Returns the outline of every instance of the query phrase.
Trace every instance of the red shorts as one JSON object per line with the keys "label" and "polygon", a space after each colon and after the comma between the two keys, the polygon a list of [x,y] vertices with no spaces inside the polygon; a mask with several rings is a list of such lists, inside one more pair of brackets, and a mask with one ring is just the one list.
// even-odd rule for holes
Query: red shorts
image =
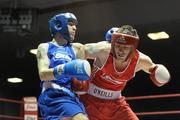
{"label": "red shorts", "polygon": [[121,97],[120,99],[114,100],[106,100],[95,98],[94,96],[88,95],[85,95],[81,96],[82,101],[83,101],[87,111],[89,120],[139,120],[135,114],[130,108],[128,103],[126,103],[125,98],[126,97]]}

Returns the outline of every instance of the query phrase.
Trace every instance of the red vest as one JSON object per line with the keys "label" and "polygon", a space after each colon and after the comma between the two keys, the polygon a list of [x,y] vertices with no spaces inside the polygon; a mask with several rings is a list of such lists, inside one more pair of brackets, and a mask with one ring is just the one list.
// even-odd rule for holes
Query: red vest
{"label": "red vest", "polygon": [[116,91],[123,90],[127,82],[135,76],[135,68],[139,58],[139,53],[136,49],[135,53],[134,57],[133,57],[128,65],[125,69],[124,71],[120,72],[116,71],[115,68],[113,60],[113,58],[112,54],[109,54],[109,56],[106,62],[102,68],[100,68],[93,64],[92,74],[91,75],[90,79],[91,83],[95,84],[95,85],[104,89],[112,90]]}

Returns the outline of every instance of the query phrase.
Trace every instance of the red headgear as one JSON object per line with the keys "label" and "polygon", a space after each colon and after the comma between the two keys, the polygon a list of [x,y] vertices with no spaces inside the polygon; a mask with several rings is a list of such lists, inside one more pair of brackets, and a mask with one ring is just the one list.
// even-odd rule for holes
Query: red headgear
{"label": "red headgear", "polygon": [[115,32],[114,34],[113,32],[112,38],[111,47],[113,55],[115,55],[114,45],[116,44],[131,45],[133,46],[133,50],[132,51],[129,55],[130,56],[132,52],[133,54],[138,45],[139,41],[139,37],[138,36],[134,36],[126,34],[119,33]]}

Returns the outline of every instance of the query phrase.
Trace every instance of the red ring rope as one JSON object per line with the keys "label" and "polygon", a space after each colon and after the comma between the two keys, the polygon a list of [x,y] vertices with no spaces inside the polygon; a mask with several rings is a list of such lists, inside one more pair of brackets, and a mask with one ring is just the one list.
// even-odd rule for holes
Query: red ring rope
{"label": "red ring rope", "polygon": [[135,100],[146,99],[150,99],[161,98],[165,98],[176,97],[180,97],[180,93],[176,93],[178,94],[169,94],[155,95],[142,96],[132,97],[127,97],[126,100]]}
{"label": "red ring rope", "polygon": [[[180,97],[180,93],[175,93],[177,94],[170,94],[154,95],[142,96],[130,97],[126,97],[126,100],[136,100],[149,99],[153,99],[164,98],[179,97]],[[171,111],[163,111],[147,112],[138,112],[135,114],[139,116],[146,115],[160,115],[175,114],[180,114],[180,110],[173,110]],[[0,101],[5,102],[10,102],[15,103],[24,104],[24,101],[12,100],[13,99],[0,98]],[[0,115],[0,118],[4,118],[13,119],[22,120],[25,118],[21,117],[15,116],[4,115]],[[37,119],[41,119],[43,118],[39,118]]]}
{"label": "red ring rope", "polygon": [[6,115],[0,115],[0,118],[4,118],[13,119],[21,120],[22,119],[23,120],[25,118],[23,117],[12,116]]}
{"label": "red ring rope", "polygon": [[173,111],[163,111],[149,112],[139,112],[135,114],[140,116],[143,115],[161,115],[174,114],[180,114],[180,110],[176,110],[178,111],[175,110]]}

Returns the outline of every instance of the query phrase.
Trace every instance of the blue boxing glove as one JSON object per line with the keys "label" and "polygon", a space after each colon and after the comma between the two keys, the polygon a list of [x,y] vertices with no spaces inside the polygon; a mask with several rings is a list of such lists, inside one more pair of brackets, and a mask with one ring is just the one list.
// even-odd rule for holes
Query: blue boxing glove
{"label": "blue boxing glove", "polygon": [[64,76],[68,76],[77,78],[79,80],[88,80],[91,73],[91,68],[89,62],[87,60],[83,60],[77,59],[78,60],[73,60],[65,64],[56,66],[54,69],[54,75],[56,79],[57,79]]}
{"label": "blue boxing glove", "polygon": [[111,42],[112,36],[112,34],[118,30],[118,28],[117,27],[113,27],[107,31],[105,36],[105,40],[109,42]]}

